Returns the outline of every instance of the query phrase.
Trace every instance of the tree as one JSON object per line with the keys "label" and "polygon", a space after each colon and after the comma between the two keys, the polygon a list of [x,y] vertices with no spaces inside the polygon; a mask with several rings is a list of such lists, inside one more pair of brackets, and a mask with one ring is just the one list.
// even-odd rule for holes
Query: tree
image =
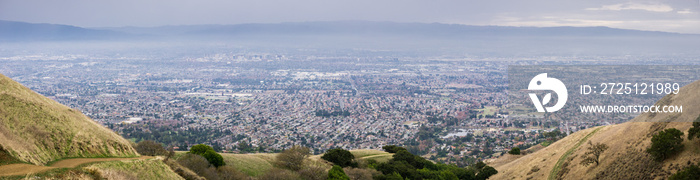
{"label": "tree", "polygon": [[140,142],[134,147],[139,154],[148,156],[167,155],[167,152],[161,144],[151,140],[145,140]]}
{"label": "tree", "polygon": [[290,148],[285,150],[276,156],[277,163],[282,167],[292,170],[297,171],[303,168],[303,163],[306,158],[310,156],[310,152],[309,148],[304,147],[300,146],[294,146]]}
{"label": "tree", "polygon": [[216,153],[212,147],[204,144],[197,144],[199,145],[192,146],[190,149],[189,153],[199,155],[205,158],[208,162],[216,167],[219,167],[225,165],[223,158],[220,154]]}
{"label": "tree", "polygon": [[168,152],[166,156],[165,161],[169,160],[171,158],[175,155],[174,147],[169,147],[168,150]]}
{"label": "tree", "polygon": [[356,163],[352,163],[354,158],[355,158],[353,154],[346,150],[338,148],[334,149],[331,149],[326,152],[321,158],[325,160],[333,163],[336,165],[343,167],[351,166],[355,164],[356,167]]}
{"label": "tree", "polygon": [[696,165],[691,165],[691,166],[684,169],[669,177],[669,180],[689,180],[700,179],[700,167],[699,167]]}
{"label": "tree", "polygon": [[483,161],[480,161],[475,164],[474,165],[474,166],[476,170],[480,170],[484,168],[486,165]]}
{"label": "tree", "polygon": [[683,133],[679,130],[674,128],[670,128],[660,132],[653,136],[651,140],[652,142],[651,147],[646,150],[646,151],[653,156],[656,161],[662,161],[678,152],[682,150],[683,146],[682,144],[683,138],[682,139]]}
{"label": "tree", "polygon": [[350,180],[341,167],[337,165],[335,165],[329,170],[328,175],[328,179],[331,180]]}
{"label": "tree", "polygon": [[582,165],[587,166],[593,163],[597,165],[599,164],[599,158],[601,154],[609,148],[606,144],[599,143],[593,144],[589,140],[588,142],[589,147],[588,145],[587,151],[584,158],[581,162]]}
{"label": "tree", "polygon": [[520,155],[520,149],[519,147],[515,147],[511,149],[508,153],[509,154],[516,155]]}
{"label": "tree", "polygon": [[499,172],[494,168],[489,166],[485,166],[484,168],[479,171],[476,175],[476,178],[479,180],[483,180],[487,179],[491,176],[496,174]]}
{"label": "tree", "polygon": [[386,145],[388,146],[383,146],[382,149],[384,149],[386,152],[391,153],[395,153],[401,150],[407,150],[404,148],[399,146],[393,145]]}
{"label": "tree", "polygon": [[189,153],[201,155],[205,153],[205,152],[209,150],[214,151],[214,149],[210,146],[203,144],[198,144],[191,147]]}
{"label": "tree", "polygon": [[688,130],[688,140],[692,140],[694,138],[700,138],[700,122],[698,122],[700,118],[699,116],[697,120],[696,118],[696,121],[697,122],[693,122],[693,127]]}
{"label": "tree", "polygon": [[223,159],[223,157],[219,154],[212,150],[207,150],[202,156],[206,158],[209,163],[210,163],[216,167],[224,166],[226,164]]}

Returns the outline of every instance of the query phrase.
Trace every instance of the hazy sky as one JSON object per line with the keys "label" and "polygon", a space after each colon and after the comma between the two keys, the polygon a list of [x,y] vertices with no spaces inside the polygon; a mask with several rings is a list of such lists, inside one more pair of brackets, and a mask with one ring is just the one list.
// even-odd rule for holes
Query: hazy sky
{"label": "hazy sky", "polygon": [[606,26],[620,28],[690,33],[700,33],[700,0],[664,0],[642,1],[596,0],[451,0],[287,0],[243,0],[237,1],[215,0],[119,0],[115,1],[97,0],[0,0],[0,19],[38,23],[66,24],[84,27],[181,25],[202,24],[276,23],[281,22],[356,20],[407,22],[431,22],[477,25],[536,26]]}

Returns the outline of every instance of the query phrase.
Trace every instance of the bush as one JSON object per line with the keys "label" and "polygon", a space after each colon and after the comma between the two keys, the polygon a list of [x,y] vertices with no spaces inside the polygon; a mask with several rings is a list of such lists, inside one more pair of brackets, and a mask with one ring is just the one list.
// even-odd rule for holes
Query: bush
{"label": "bush", "polygon": [[152,156],[167,155],[168,153],[161,144],[151,140],[145,140],[136,144],[135,148],[138,153],[142,155],[148,156]]}
{"label": "bush", "polygon": [[520,149],[519,147],[516,147],[512,148],[509,152],[508,150],[508,154],[516,155],[520,155],[521,153],[520,154]]}
{"label": "bush", "polygon": [[192,146],[190,149],[189,153],[199,155],[205,158],[208,162],[216,167],[218,167],[226,165],[224,161],[222,156],[214,151],[214,149],[210,146],[202,144],[197,144],[199,145]]}
{"label": "bush", "polygon": [[278,165],[285,168],[295,171],[302,169],[304,162],[305,159],[310,156],[310,149],[305,147],[299,146],[294,146],[290,148],[286,150],[285,150],[276,156],[276,160]]}
{"label": "bush", "polygon": [[338,148],[334,149],[331,149],[326,152],[321,158],[325,160],[333,163],[336,165],[343,167],[347,167],[350,166],[355,167],[358,165],[355,163],[353,163],[354,155],[350,152],[346,150]]}
{"label": "bush", "polygon": [[325,168],[320,166],[306,166],[299,170],[298,172],[301,177],[302,178],[306,180],[325,180],[328,178],[327,174],[328,174]]}
{"label": "bush", "polygon": [[214,151],[214,149],[210,146],[203,144],[199,144],[191,147],[189,153],[200,155],[204,154],[205,153],[209,150]]}
{"label": "bush", "polygon": [[207,161],[217,168],[225,165],[225,163],[222,156],[214,151],[212,150],[207,150],[202,156],[207,159]]}
{"label": "bush", "polygon": [[696,122],[699,121],[700,121],[700,117],[697,117],[699,118],[695,120],[697,121],[692,123],[693,127],[688,130],[688,140],[692,140],[694,138],[700,138],[700,122]]}
{"label": "bush", "polygon": [[489,177],[498,173],[498,171],[494,168],[489,166],[485,166],[484,168],[479,171],[476,175],[476,179],[480,180],[484,180],[489,178]]}
{"label": "bush", "polygon": [[683,146],[682,144],[683,138],[682,139],[683,134],[680,130],[673,128],[667,129],[658,133],[652,137],[651,141],[652,141],[651,147],[646,150],[646,151],[653,156],[656,161],[662,161],[671,156],[682,150]]}
{"label": "bush", "polygon": [[700,169],[699,167],[695,165],[691,165],[691,166],[684,169],[683,170],[678,172],[670,177],[669,176],[669,180],[693,180],[700,179]]}
{"label": "bush", "polygon": [[335,165],[329,170],[328,175],[328,179],[331,180],[350,180],[341,167],[337,165]]}
{"label": "bush", "polygon": [[391,153],[395,153],[401,150],[407,150],[404,148],[399,146],[393,145],[386,145],[388,146],[383,146],[382,149],[384,149],[386,152]]}
{"label": "bush", "polygon": [[195,154],[188,153],[178,159],[177,162],[181,165],[189,169],[194,172],[198,175],[203,177],[207,179],[218,179],[218,175],[216,169],[217,168],[212,167],[208,161],[203,157],[199,155]]}
{"label": "bush", "polygon": [[373,179],[374,175],[375,176],[381,175],[381,173],[373,169],[369,169],[351,168],[344,168],[343,170],[349,178],[351,180],[360,180]]}

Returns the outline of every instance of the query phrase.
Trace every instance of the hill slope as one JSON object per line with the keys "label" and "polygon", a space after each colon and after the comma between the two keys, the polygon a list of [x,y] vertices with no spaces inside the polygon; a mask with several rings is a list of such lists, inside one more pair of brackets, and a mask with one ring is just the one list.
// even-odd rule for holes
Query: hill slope
{"label": "hill slope", "polygon": [[94,157],[135,156],[139,154],[130,146],[128,141],[112,131],[100,125],[81,113],[34,92],[9,78],[0,74],[0,148],[13,158],[22,161],[38,165],[43,165],[51,161],[63,158],[76,157]]}
{"label": "hill slope", "polygon": [[[657,104],[683,105],[683,113],[645,113],[626,123],[591,128],[574,133],[539,151],[512,160],[512,156],[506,156],[490,160],[486,162],[500,162],[493,164],[499,172],[492,178],[497,179],[582,179],[664,179],[691,163],[700,162],[700,144],[697,139],[690,141],[686,140],[687,131],[691,126],[691,122],[700,115],[700,80],[682,87],[678,95],[669,95],[659,100]],[[684,149],[681,153],[662,162],[655,162],[645,150],[650,146],[652,134],[667,128],[675,128],[684,132]],[[600,157],[600,165],[584,166],[580,164],[589,142],[606,144],[610,147]],[[508,158],[509,163],[499,163]]]}

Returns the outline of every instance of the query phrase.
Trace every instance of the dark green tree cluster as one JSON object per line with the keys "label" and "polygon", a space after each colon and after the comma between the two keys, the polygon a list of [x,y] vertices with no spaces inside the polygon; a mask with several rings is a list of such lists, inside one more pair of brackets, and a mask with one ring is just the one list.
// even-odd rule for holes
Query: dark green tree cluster
{"label": "dark green tree cluster", "polygon": [[480,180],[487,179],[498,172],[490,166],[486,166],[482,161],[480,165],[466,168],[462,168],[452,165],[440,164],[436,164],[421,157],[413,154],[405,150],[399,150],[393,155],[393,159],[387,162],[378,164],[375,168],[383,174],[374,178],[382,180],[397,179],[410,179],[414,180],[433,179],[476,180]]}
{"label": "dark green tree cluster", "polygon": [[332,163],[341,167],[349,167],[347,166],[353,167],[357,167],[357,163],[353,161],[355,160],[353,159],[355,158],[353,154],[347,150],[346,150],[339,148],[334,148],[336,149],[331,149],[326,152],[321,158]]}
{"label": "dark green tree cluster", "polygon": [[683,133],[679,130],[674,128],[670,128],[659,132],[652,137],[651,142],[652,142],[651,147],[646,150],[646,151],[653,156],[656,161],[662,161],[671,156],[682,150],[683,146],[682,142],[683,138],[682,139]]}
{"label": "dark green tree cluster", "polygon": [[693,138],[700,138],[700,115],[692,124],[693,127],[688,130],[688,140],[693,140]]}
{"label": "dark green tree cluster", "polygon": [[350,179],[344,171],[343,168],[337,165],[335,165],[329,170],[328,175],[328,180],[350,180]]}
{"label": "dark green tree cluster", "polygon": [[696,165],[692,165],[688,167],[687,167],[673,175],[669,177],[669,180],[695,180],[700,179],[700,167],[699,167]]}
{"label": "dark green tree cluster", "polygon": [[216,167],[224,166],[226,164],[225,163],[222,156],[215,151],[212,147],[204,144],[199,144],[191,147],[189,153],[199,155],[203,157],[211,164]]}
{"label": "dark green tree cluster", "polygon": [[519,147],[516,147],[512,148],[509,152],[508,150],[508,154],[516,155],[520,155],[521,153],[520,154],[520,149]]}
{"label": "dark green tree cluster", "polygon": [[404,148],[399,146],[393,145],[386,145],[388,146],[383,146],[382,149],[384,149],[385,152],[392,153],[397,153],[398,151],[403,150],[407,151],[408,150]]}

